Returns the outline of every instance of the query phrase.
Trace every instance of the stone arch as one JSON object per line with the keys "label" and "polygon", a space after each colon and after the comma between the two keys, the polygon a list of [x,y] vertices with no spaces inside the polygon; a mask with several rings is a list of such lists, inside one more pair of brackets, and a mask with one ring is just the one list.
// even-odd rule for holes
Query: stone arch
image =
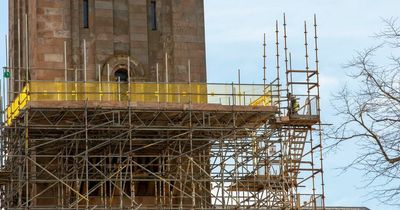
{"label": "stone arch", "polygon": [[[110,81],[117,81],[117,75],[120,75],[120,72],[125,71],[130,73],[131,82],[139,81],[143,81],[145,76],[145,73],[143,67],[137,59],[131,56],[125,55],[114,55],[109,58],[106,61],[103,66],[102,71],[102,79],[103,81],[107,81],[108,76],[110,77]],[[128,57],[130,62],[129,67],[129,72],[128,69]],[[108,67],[109,65],[109,69],[108,71]]]}

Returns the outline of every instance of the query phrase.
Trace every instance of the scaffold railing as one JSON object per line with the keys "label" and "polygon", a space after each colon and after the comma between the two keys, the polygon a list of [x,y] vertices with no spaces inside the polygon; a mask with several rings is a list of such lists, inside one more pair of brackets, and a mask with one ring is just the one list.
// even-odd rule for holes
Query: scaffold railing
{"label": "scaffold railing", "polygon": [[239,84],[195,83],[191,84],[185,83],[132,83],[110,82],[66,82],[44,81],[29,81],[15,99],[6,109],[6,121],[7,125],[11,124],[13,119],[18,116],[21,110],[25,108],[29,101],[123,101],[149,103],[175,103],[214,104],[245,106],[273,106],[275,101],[273,94],[276,88],[272,85],[266,86],[259,84]]}
{"label": "scaffold railing", "polygon": [[277,63],[276,79],[269,85],[264,77],[264,84],[167,83],[80,81],[77,76],[73,82],[70,74],[65,73],[65,81],[26,81],[14,78],[7,93],[11,102],[6,108],[6,123],[1,127],[0,150],[1,163],[0,178],[0,208],[41,210],[46,209],[82,210],[93,209],[146,209],[150,210],[167,209],[171,210],[194,209],[204,210],[221,209],[325,209],[325,200],[323,168],[323,146],[320,102],[317,36],[315,19],[315,68],[308,65],[308,45],[306,41],[306,66],[296,70],[292,69],[291,59],[286,40],[286,20],[284,26],[286,79],[281,78],[278,23],[276,27]]}

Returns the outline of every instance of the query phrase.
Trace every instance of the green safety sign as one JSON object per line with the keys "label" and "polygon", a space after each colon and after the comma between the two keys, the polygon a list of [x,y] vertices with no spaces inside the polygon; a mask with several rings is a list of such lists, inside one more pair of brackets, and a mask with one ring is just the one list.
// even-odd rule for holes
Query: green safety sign
{"label": "green safety sign", "polygon": [[4,71],[4,77],[6,78],[10,78],[11,75],[10,72],[6,71],[5,73]]}

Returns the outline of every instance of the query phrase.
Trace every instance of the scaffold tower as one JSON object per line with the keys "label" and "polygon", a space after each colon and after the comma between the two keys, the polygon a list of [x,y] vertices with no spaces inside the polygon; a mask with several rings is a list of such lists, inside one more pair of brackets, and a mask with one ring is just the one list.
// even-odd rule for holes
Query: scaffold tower
{"label": "scaffold tower", "polygon": [[[9,87],[3,95],[3,99],[13,95],[12,100],[3,104],[3,120],[1,126],[1,141],[0,204],[2,209],[18,210],[27,209],[35,210],[56,209],[70,210],[119,209],[196,209],[200,210],[223,209],[288,209],[292,210],[309,209],[325,209],[322,132],[320,98],[317,21],[314,16],[313,42],[309,42],[307,23],[304,32],[305,66],[299,69],[292,67],[289,50],[286,17],[283,22],[283,38],[276,22],[276,45],[263,45],[276,47],[276,58],[269,59],[264,55],[266,62],[276,63],[276,69],[267,72],[275,75],[273,80],[269,81],[264,77],[264,84],[214,84],[191,81],[189,70],[187,83],[170,83],[157,81],[153,83],[113,80],[99,77],[98,81],[79,81],[76,75],[86,75],[85,69],[65,68],[66,79],[62,81],[29,80],[29,76],[20,78],[21,92]],[[33,69],[8,66],[3,71],[12,73]],[[283,52],[280,45],[282,39],[284,43]],[[313,65],[310,58],[316,58]],[[188,69],[192,66],[189,60]]]}

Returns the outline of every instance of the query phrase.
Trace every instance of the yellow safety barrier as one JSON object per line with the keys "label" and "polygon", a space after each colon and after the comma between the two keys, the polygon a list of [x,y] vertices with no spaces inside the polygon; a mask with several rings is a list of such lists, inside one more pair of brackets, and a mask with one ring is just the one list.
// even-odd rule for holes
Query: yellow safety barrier
{"label": "yellow safety barrier", "polygon": [[9,125],[11,124],[12,120],[16,118],[19,114],[22,109],[24,109],[30,99],[29,94],[28,96],[29,85],[27,86],[25,86],[22,91],[13,102],[6,110],[7,117],[6,120],[6,124]]}
{"label": "yellow safety barrier", "polygon": [[267,106],[271,105],[272,100],[270,92],[267,92],[266,94],[260,97],[254,101],[250,103],[250,106]]}
{"label": "yellow safety barrier", "polygon": [[207,103],[207,84],[164,84],[134,83],[130,84],[124,83],[76,83],[54,82],[30,82],[30,93],[31,101],[80,101],[84,100],[95,101],[127,101],[129,100],[133,102],[163,102],[186,103],[192,102],[193,103]]}
{"label": "yellow safety barrier", "polygon": [[[24,87],[22,91],[8,107],[6,110],[6,124],[10,126],[12,122],[26,106],[29,101],[126,101],[137,102],[160,103],[195,103],[199,104],[214,103],[229,105],[269,106],[271,102],[271,94],[263,91],[265,87],[258,85],[240,85],[240,86],[232,84],[207,84],[203,83],[183,84],[167,84],[145,83],[136,83],[98,82],[63,82],[31,81]],[[239,94],[238,90],[242,90]]]}

